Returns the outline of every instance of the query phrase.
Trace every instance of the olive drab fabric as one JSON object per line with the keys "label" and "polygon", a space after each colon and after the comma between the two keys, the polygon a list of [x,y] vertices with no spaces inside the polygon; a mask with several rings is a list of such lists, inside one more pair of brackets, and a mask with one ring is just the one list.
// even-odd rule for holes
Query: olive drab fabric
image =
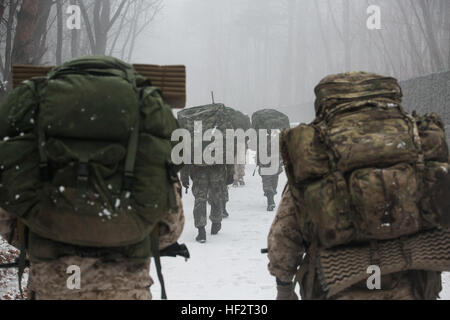
{"label": "olive drab fabric", "polygon": [[265,129],[263,130],[277,129],[281,130],[290,128],[290,122],[288,116],[276,110],[272,109],[264,109],[256,112],[252,115],[252,127],[256,130]]}
{"label": "olive drab fabric", "polygon": [[317,99],[316,104],[317,118],[312,124],[300,126],[282,133],[281,148],[291,190],[303,216],[302,232],[311,239],[317,236],[320,247],[328,248],[352,243],[394,239],[446,224],[450,213],[438,208],[433,193],[429,192],[438,181],[447,175],[449,154],[442,122],[436,114],[420,116],[406,114],[401,105],[401,90],[395,79],[362,72],[354,72],[327,77],[316,88]]}
{"label": "olive drab fabric", "polygon": [[[236,111],[222,104],[210,104],[212,105],[199,106],[182,110],[177,115],[180,126],[185,129],[188,130],[192,137],[191,150],[192,165],[195,159],[194,154],[195,150],[200,150],[203,152],[207,150],[206,148],[211,144],[211,141],[203,141],[204,134],[208,131],[214,135],[216,129],[223,135],[223,163],[226,163],[226,130],[229,129],[235,130],[239,127],[235,124]],[[206,165],[206,164],[202,156],[202,164],[198,163],[194,163],[197,165]],[[195,127],[196,123],[201,124],[199,127]],[[201,139],[195,139],[197,134]]]}
{"label": "olive drab fabric", "polygon": [[[255,150],[257,153],[257,164],[260,166],[267,166],[261,164],[259,157],[260,149],[259,151],[260,141],[260,137],[259,130],[267,130],[268,133],[267,138],[267,155],[270,156],[271,154],[271,144],[272,130],[277,130],[281,131],[290,128],[290,121],[288,116],[274,109],[265,109],[255,112],[252,116],[252,128],[258,132],[257,137],[258,141],[257,145],[259,150]],[[281,162],[281,156],[280,159]]]}
{"label": "olive drab fabric", "polygon": [[241,129],[245,131],[249,130],[252,127],[250,117],[247,115],[237,110],[236,109],[232,117],[235,129]]}
{"label": "olive drab fabric", "polygon": [[136,244],[148,238],[155,226],[171,208],[176,206],[173,184],[176,179],[176,169],[171,163],[171,133],[179,127],[170,107],[163,100],[159,90],[152,86],[129,65],[115,58],[103,57],[89,57],[74,60],[54,69],[45,77],[23,82],[9,95],[0,108],[0,166],[1,172],[0,207],[18,216],[36,237],[70,245],[93,247],[118,247]]}

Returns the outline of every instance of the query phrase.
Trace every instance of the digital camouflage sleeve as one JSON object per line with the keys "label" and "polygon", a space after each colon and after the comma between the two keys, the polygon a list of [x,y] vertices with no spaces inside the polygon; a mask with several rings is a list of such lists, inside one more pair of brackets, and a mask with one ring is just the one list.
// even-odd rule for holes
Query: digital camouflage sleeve
{"label": "digital camouflage sleeve", "polygon": [[159,229],[159,235],[160,233],[159,242],[159,246],[160,250],[164,249],[177,242],[181,235],[183,231],[185,223],[185,218],[183,209],[182,198],[182,187],[178,182],[175,186],[175,190],[177,202],[178,210],[177,212],[171,212],[160,222]]}
{"label": "digital camouflage sleeve", "polygon": [[269,270],[271,274],[283,282],[292,282],[295,275],[301,259],[305,251],[303,243],[303,238],[298,225],[296,207],[294,201],[288,186],[284,193],[268,237],[268,244]]}
{"label": "digital camouflage sleeve", "polygon": [[0,235],[4,240],[9,241],[11,240],[12,233],[13,231],[13,227],[15,224],[16,219],[10,214],[1,208],[0,209]]}

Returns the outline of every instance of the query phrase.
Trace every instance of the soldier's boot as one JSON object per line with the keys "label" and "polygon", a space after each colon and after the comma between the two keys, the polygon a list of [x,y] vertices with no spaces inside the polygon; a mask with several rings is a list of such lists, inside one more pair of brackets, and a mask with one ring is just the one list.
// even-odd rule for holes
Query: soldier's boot
{"label": "soldier's boot", "polygon": [[238,181],[234,181],[233,186],[235,188],[237,188],[239,185]]}
{"label": "soldier's boot", "polygon": [[221,229],[221,223],[213,223],[211,229],[211,234],[213,235],[217,235]]}
{"label": "soldier's boot", "polygon": [[202,227],[198,228],[198,236],[196,237],[196,241],[200,243],[205,243],[206,241],[206,231],[205,227]]}
{"label": "soldier's boot", "polygon": [[244,180],[242,177],[239,181],[240,186],[245,186],[246,185]]}
{"label": "soldier's boot", "polygon": [[274,195],[272,194],[268,194],[270,195],[267,195],[268,204],[267,211],[270,212],[274,211],[275,207],[276,207],[274,199]]}

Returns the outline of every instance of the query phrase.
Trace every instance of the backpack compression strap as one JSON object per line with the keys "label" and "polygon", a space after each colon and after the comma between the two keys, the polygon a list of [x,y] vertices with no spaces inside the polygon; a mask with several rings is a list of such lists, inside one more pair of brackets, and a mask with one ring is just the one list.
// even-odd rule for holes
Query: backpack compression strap
{"label": "backpack compression strap", "polygon": [[160,283],[161,287],[161,299],[163,300],[167,300],[167,296],[165,286],[164,279],[162,273],[162,269],[160,256],[159,245],[159,228],[157,225],[151,235],[151,249],[155,262],[157,273],[158,279]]}

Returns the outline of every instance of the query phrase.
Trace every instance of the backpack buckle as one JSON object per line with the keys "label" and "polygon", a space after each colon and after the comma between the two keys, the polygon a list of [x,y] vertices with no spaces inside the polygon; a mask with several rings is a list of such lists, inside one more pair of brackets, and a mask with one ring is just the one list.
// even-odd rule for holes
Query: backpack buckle
{"label": "backpack buckle", "polygon": [[46,182],[50,180],[49,169],[48,163],[46,162],[40,162],[39,167],[41,179],[44,182]]}
{"label": "backpack buckle", "polygon": [[123,191],[127,192],[131,192],[132,190],[134,178],[134,174],[129,172],[126,172],[124,176],[123,185]]}
{"label": "backpack buckle", "polygon": [[89,164],[86,162],[80,162],[78,166],[78,170],[77,175],[79,181],[82,182],[87,182],[89,177]]}

